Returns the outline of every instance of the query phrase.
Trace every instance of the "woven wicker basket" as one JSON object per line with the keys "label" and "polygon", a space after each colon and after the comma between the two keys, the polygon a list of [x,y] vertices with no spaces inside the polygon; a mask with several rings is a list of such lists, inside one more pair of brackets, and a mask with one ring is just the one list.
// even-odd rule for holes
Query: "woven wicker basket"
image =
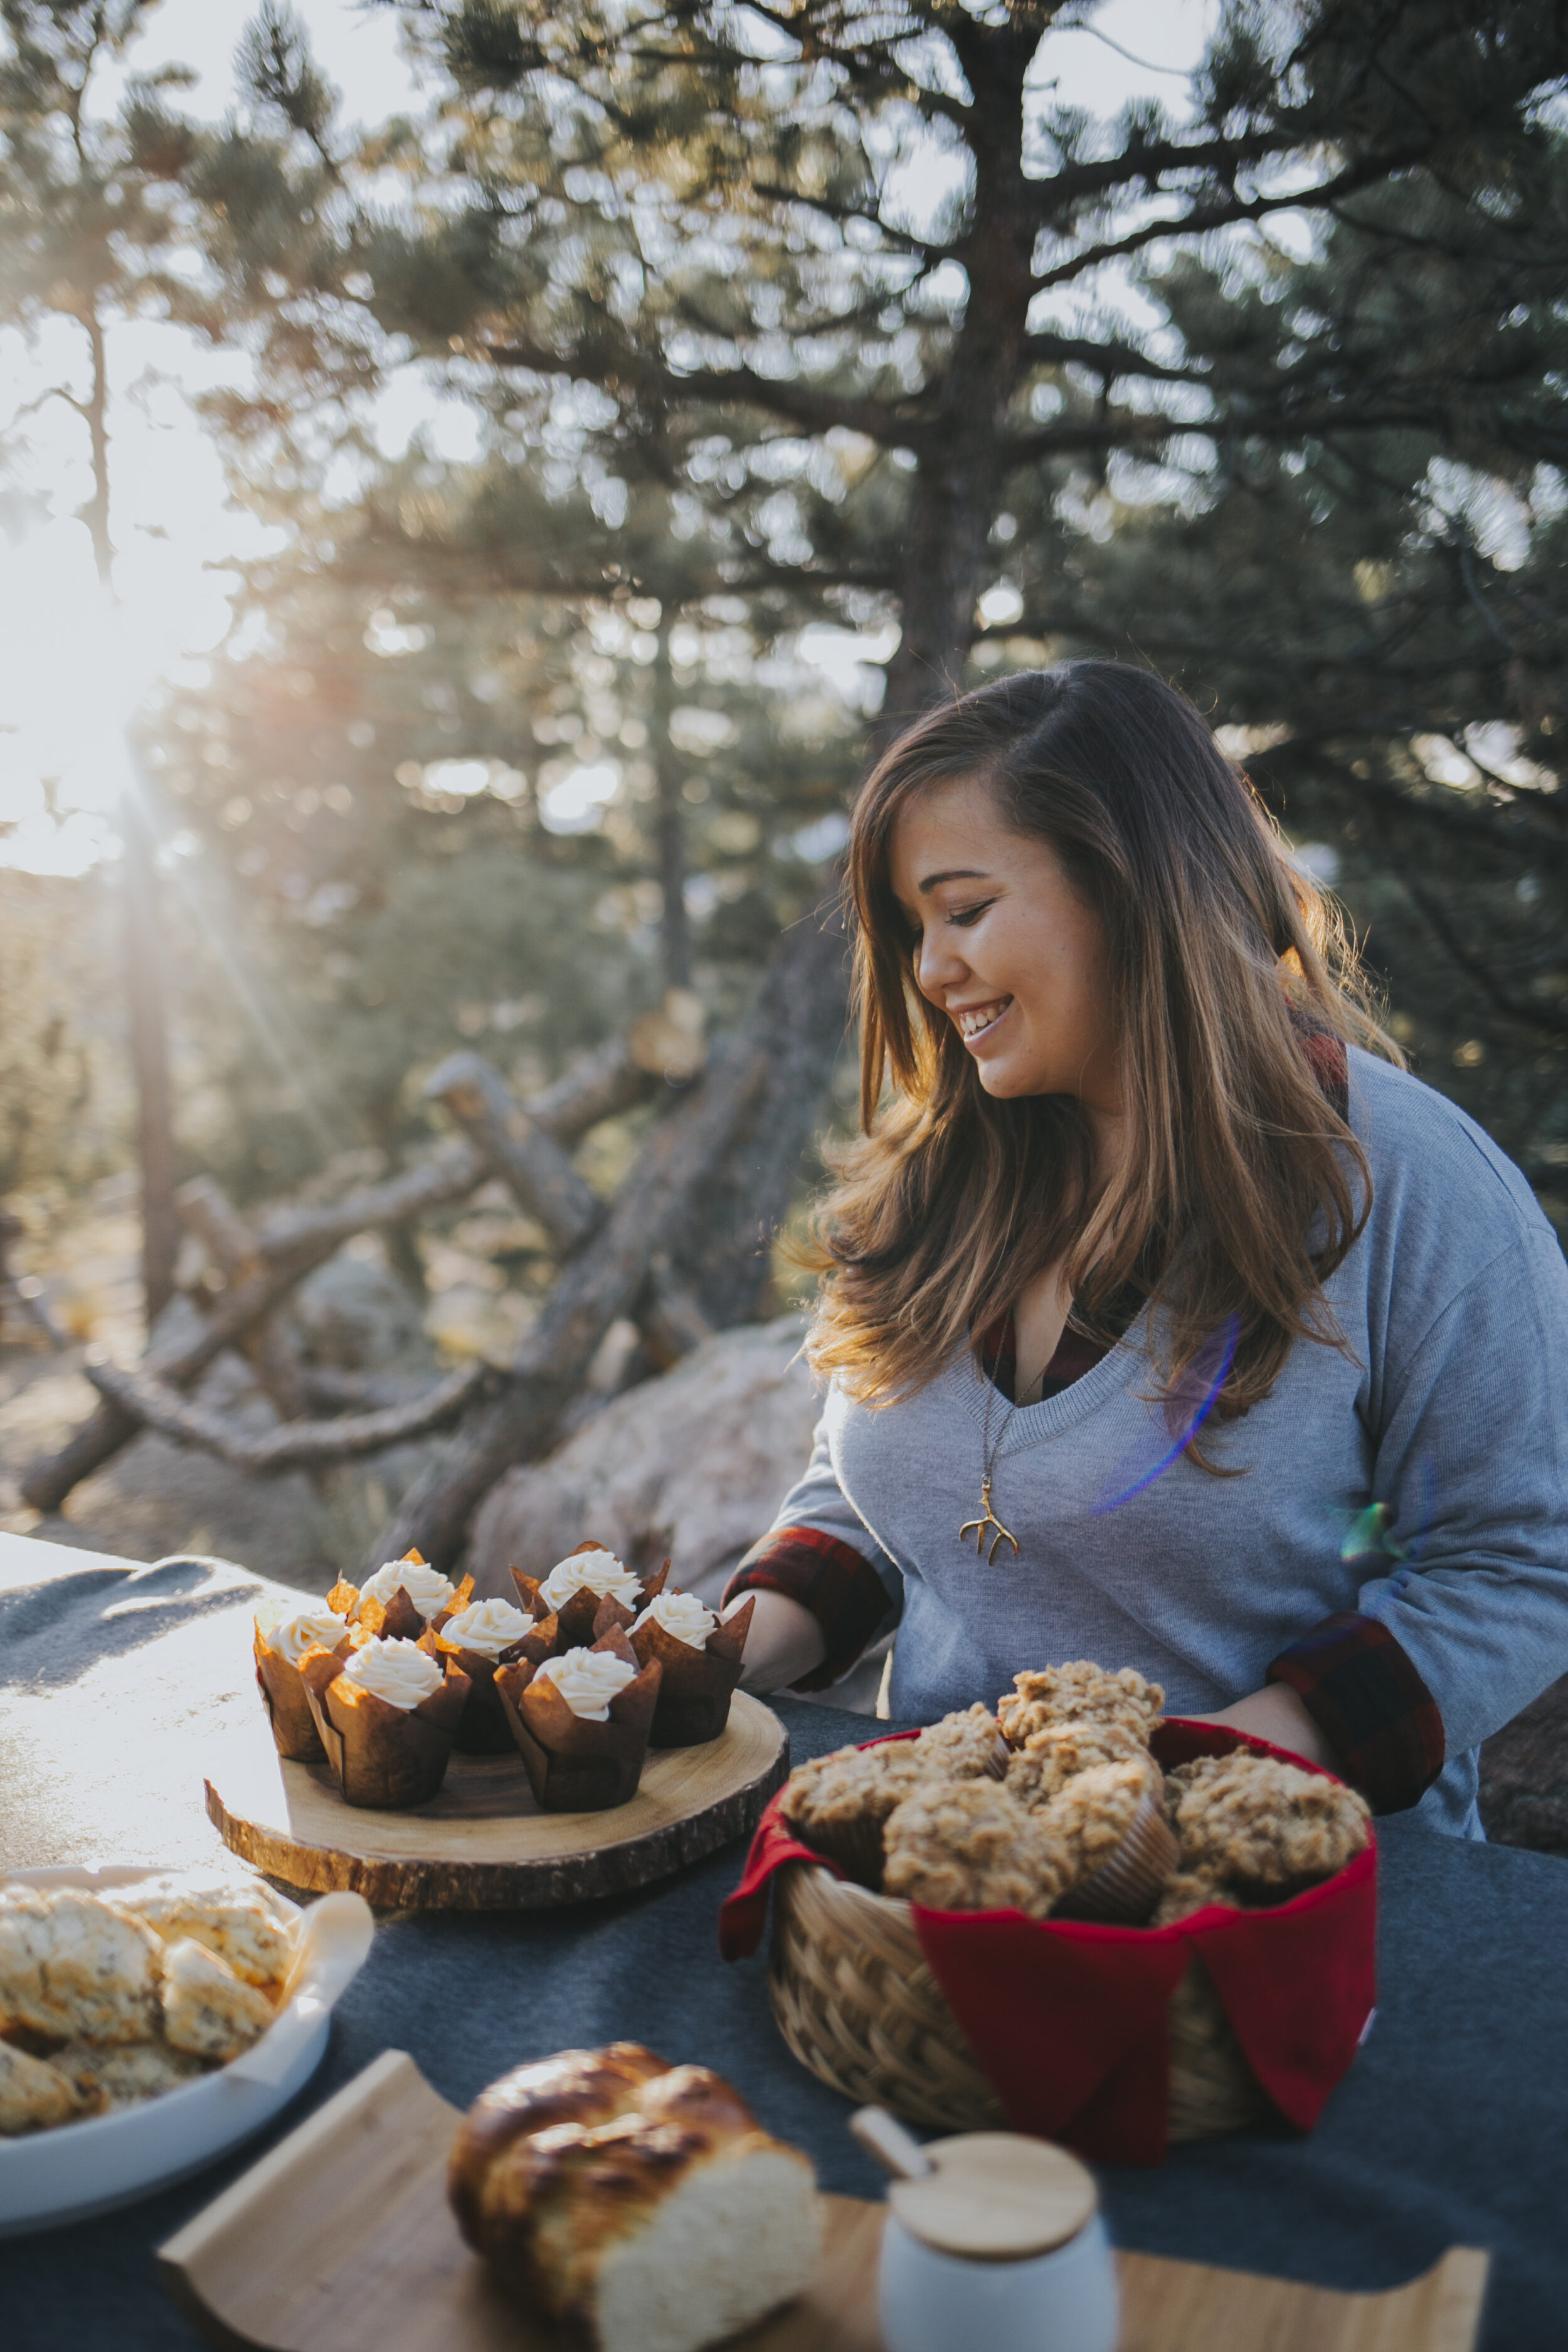
{"label": "woven wicker basket", "polygon": [[[775,1879],[770,1992],[775,2018],[791,2052],[820,2079],[859,2102],[883,2105],[914,2124],[946,2130],[992,2129],[1005,2122],[1000,2103],[974,2058],[920,1948],[909,1904],[837,1878],[825,1868],[796,1862],[781,1868]],[[1233,2035],[1206,1971],[1195,1956],[1169,2008],[1171,2090],[1168,2137],[1172,2142],[1205,2138],[1242,2127],[1272,2111]]]}

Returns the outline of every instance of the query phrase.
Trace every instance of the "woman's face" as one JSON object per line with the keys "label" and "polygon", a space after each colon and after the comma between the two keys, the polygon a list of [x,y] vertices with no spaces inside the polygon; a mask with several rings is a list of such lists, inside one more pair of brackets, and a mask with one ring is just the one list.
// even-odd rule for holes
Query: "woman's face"
{"label": "woman's face", "polygon": [[896,898],[918,936],[913,965],[921,992],[952,1022],[975,1062],[983,1087],[996,1097],[1068,1093],[1106,1115],[1120,1109],[1105,938],[1100,919],[1077,894],[1058,856],[1045,841],[1008,825],[987,785],[964,779],[929,790],[909,803],[895,823],[890,876]]}

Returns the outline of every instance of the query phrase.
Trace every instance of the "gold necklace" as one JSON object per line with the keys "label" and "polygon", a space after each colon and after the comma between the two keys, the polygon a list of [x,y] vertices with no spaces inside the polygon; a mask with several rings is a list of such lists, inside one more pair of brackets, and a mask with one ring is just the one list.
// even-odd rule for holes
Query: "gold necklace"
{"label": "gold necklace", "polygon": [[998,1547],[1004,1541],[1011,1545],[1016,1559],[1020,1556],[1018,1541],[994,1513],[992,1504],[992,1484],[997,1453],[1017,1405],[1016,1399],[1010,1402],[994,1448],[988,1439],[994,1380],[986,1374],[985,1412],[983,1432],[983,1473],[980,1500],[981,1517],[962,1525],[958,1538],[963,1544],[972,1531],[975,1534],[977,1558],[985,1548],[987,1530],[992,1530],[986,1565],[994,1564]]}

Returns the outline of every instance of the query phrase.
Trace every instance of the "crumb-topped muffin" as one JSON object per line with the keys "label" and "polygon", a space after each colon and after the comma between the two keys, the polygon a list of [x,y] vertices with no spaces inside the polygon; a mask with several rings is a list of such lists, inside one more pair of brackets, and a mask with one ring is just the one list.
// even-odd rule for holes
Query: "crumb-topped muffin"
{"label": "crumb-topped muffin", "polygon": [[1016,1909],[1034,1918],[1047,1916],[1068,1878],[1068,1856],[1041,1815],[1027,1812],[992,1779],[980,1778],[960,1782],[928,1781],[897,1807],[885,1824],[884,1892],[933,1909],[960,1910]]}
{"label": "crumb-topped muffin", "polygon": [[965,1711],[951,1713],[935,1725],[922,1730],[915,1746],[924,1776],[963,1780],[987,1775],[997,1779],[1006,1761],[1006,1748],[995,1715],[978,1703]]}
{"label": "crumb-topped muffin", "polygon": [[780,1801],[780,1814],[803,1843],[833,1862],[849,1876],[875,1890],[882,1884],[883,1824],[893,1810],[918,1786],[924,1774],[917,1740],[889,1742],[865,1749],[849,1747],[807,1761],[793,1772]]}
{"label": "crumb-topped muffin", "polygon": [[1010,1794],[1033,1810],[1051,1801],[1079,1775],[1101,1766],[1142,1757],[1148,1753],[1144,1734],[1120,1721],[1093,1718],[1051,1724],[1030,1735],[1024,1747],[1009,1754],[1004,1777]]}
{"label": "crumb-topped muffin", "polygon": [[1333,1875],[1368,1843],[1370,1811],[1361,1795],[1336,1780],[1272,1758],[1240,1750],[1223,1757],[1203,1757],[1173,1770],[1166,1781],[1168,1811],[1179,1843],[1182,1869],[1241,1892],[1278,1899]]}
{"label": "crumb-topped muffin", "polygon": [[1040,1670],[1022,1672],[1015,1676],[1015,1689],[999,1702],[998,1716],[1003,1733],[1013,1747],[1023,1748],[1032,1737],[1064,1722],[1121,1724],[1146,1740],[1163,1708],[1163,1690],[1130,1667],[1109,1673],[1089,1661],[1074,1661]]}

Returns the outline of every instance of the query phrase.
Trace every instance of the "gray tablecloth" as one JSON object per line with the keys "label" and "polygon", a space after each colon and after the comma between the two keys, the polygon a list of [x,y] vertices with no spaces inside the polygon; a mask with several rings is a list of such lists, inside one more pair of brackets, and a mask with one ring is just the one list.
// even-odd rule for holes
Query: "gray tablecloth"
{"label": "gray tablecloth", "polygon": [[[1492,2352],[1559,2352],[1568,2305],[1568,2004],[1562,1989],[1568,1942],[1568,1865],[1557,1859],[1452,1842],[1384,1824],[1379,2014],[1370,2041],[1311,2137],[1252,2134],[1176,2151],[1158,2171],[1104,2170],[1101,2184],[1113,2236],[1123,2245],[1352,2289],[1402,2284],[1458,2242],[1490,2248],[1494,2268],[1482,2340]],[[763,1958],[727,1968],[716,1955],[715,1914],[742,1864],[738,1847],[639,1895],[547,1915],[402,1915],[383,1923],[369,1963],[337,2011],[327,2063],[270,2137],[276,2138],[388,2046],[409,2050],[439,2092],[461,2105],[506,2066],[564,2045],[637,2037],[669,2058],[716,2065],[739,2086],[771,2128],[811,2151],[826,2189],[875,2197],[881,2185],[844,2129],[848,2105],[794,2063],[768,2014]],[[151,1687],[184,1633],[231,1632],[253,1601],[257,1580],[183,1570],[147,1571],[0,1538],[0,1862],[71,1859],[55,1850],[18,1742],[25,1726],[64,1721],[63,1701],[104,1666],[143,1663]],[[115,2352],[195,2346],[199,2339],[164,2300],[152,2251],[271,2144],[262,2139],[197,2180],[100,2221],[0,2246],[0,2340],[13,2352]],[[865,1720],[784,1700],[795,1759],[866,1735]],[[172,1852],[170,1816],[159,1824],[159,1853]]]}

